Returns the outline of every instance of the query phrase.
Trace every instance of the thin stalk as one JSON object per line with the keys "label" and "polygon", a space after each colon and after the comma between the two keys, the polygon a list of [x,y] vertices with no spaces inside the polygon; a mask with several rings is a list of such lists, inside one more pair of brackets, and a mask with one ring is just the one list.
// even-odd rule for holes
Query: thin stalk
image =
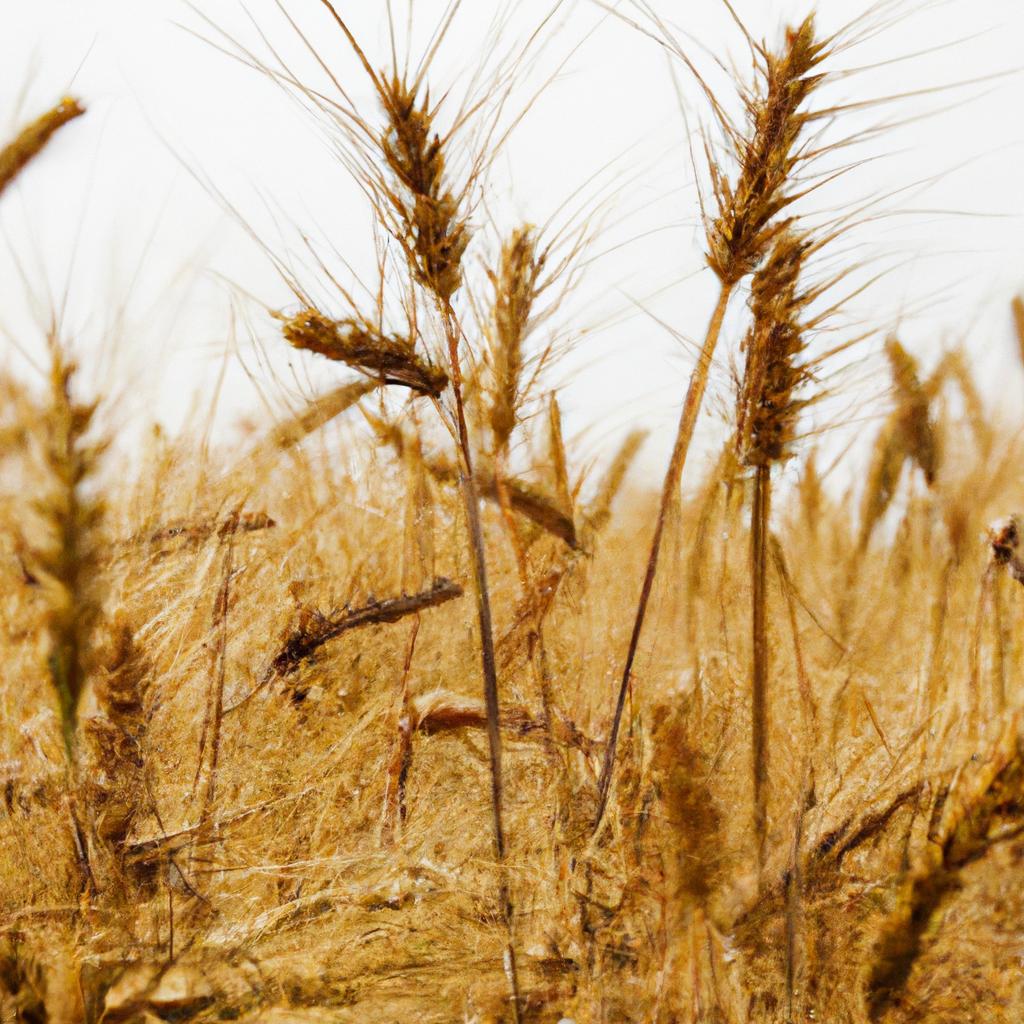
{"label": "thin stalk", "polygon": [[606,809],[614,766],[619,733],[633,666],[643,627],[656,573],[662,540],[671,502],[678,490],[709,375],[710,368],[734,285],[723,280],[716,306],[712,315],[698,360],[691,375],[683,405],[674,446],[664,480],[656,523],[616,703],[615,711],[598,785],[598,806],[592,833],[598,832]]}
{"label": "thin stalk", "polygon": [[493,623],[490,602],[487,567],[479,504],[479,495],[474,476],[473,461],[461,387],[462,381],[458,347],[458,331],[450,315],[445,313],[445,326],[449,357],[453,371],[452,386],[456,408],[457,439],[460,453],[459,481],[463,494],[472,556],[479,628],[481,636],[481,654],[488,733],[495,849],[499,860],[503,860],[506,851],[503,825],[502,802],[501,747],[498,692],[493,639]]}
{"label": "thin stalk", "polygon": [[475,481],[472,454],[462,392],[461,365],[458,352],[459,331],[449,304],[445,303],[442,311],[451,371],[451,384],[456,406],[457,436],[460,453],[460,482],[465,505],[473,565],[481,648],[481,656],[488,738],[494,841],[496,856],[501,868],[500,902],[508,936],[506,952],[506,967],[512,993],[513,1015],[516,1024],[520,1021],[520,998],[513,932],[514,917],[508,880],[505,873],[506,845],[503,821],[503,785],[499,698],[486,558],[479,506],[479,495]]}
{"label": "thin stalk", "polygon": [[754,805],[754,828],[757,847],[757,865],[759,882],[764,871],[767,837],[768,725],[767,690],[768,675],[767,606],[768,521],[770,509],[771,489],[770,463],[757,466],[755,478],[751,539],[752,581],[752,753]]}
{"label": "thin stalk", "polygon": [[771,543],[776,570],[786,601],[800,696],[803,751],[802,780],[794,826],[786,884],[786,979],[788,1020],[795,1020],[797,977],[803,942],[802,928],[804,887],[802,864],[802,851],[806,812],[814,805],[813,745],[817,734],[817,712],[805,666],[796,615],[793,585],[788,573],[780,543],[774,537]]}

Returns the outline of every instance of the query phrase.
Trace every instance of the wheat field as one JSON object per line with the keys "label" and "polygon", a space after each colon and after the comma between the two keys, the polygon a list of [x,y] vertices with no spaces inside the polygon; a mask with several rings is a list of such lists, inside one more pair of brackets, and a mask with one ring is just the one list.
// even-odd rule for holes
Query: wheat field
{"label": "wheat field", "polygon": [[[718,292],[688,380],[680,380],[679,423],[665,475],[650,475],[641,429],[595,462],[580,460],[562,425],[550,328],[589,251],[587,217],[563,230],[504,224],[498,245],[479,244],[480,195],[518,79],[499,76],[477,103],[430,91],[431,54],[412,72],[398,55],[365,51],[339,5],[320,0],[377,98],[373,110],[302,86],[284,67],[237,52],[314,108],[379,219],[379,288],[364,294],[330,275],[331,290],[293,276],[285,254],[270,252],[295,299],[290,309],[263,309],[261,327],[302,360],[330,361],[337,383],[273,419],[249,419],[229,443],[196,428],[174,436],[148,423],[131,453],[118,443],[105,393],[85,387],[77,345],[56,319],[36,346],[46,373],[0,375],[0,773],[0,1008],[9,1022],[680,1022],[1017,1022],[1024,1018],[1024,571],[1021,425],[996,412],[963,348],[951,345],[927,368],[881,323],[846,335],[833,327],[862,271],[843,248],[866,211],[806,212],[846,142],[827,134],[846,114],[822,97],[838,55],[887,16],[883,3],[836,36],[821,36],[812,14],[765,43],[739,34],[750,69],[734,83],[741,116],[708,84],[694,49],[643,1],[620,13],[619,31],[643,33],[704,90],[707,143],[700,154],[702,249]],[[872,399],[864,472],[846,471],[811,408],[828,407],[833,365],[874,344],[888,377]],[[0,151],[0,189],[29,178],[52,137],[89,131],[88,99],[64,98]],[[724,349],[736,365],[728,429],[712,458],[688,457],[714,362]],[[1024,301],[1005,310],[1024,352]]]}

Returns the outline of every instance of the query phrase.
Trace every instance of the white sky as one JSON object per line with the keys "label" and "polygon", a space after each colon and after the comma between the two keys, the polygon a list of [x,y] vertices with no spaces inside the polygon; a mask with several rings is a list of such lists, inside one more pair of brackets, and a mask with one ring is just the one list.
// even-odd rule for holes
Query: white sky
{"label": "white sky", "polygon": [[[324,130],[268,80],[184,30],[214,36],[204,17],[268,60],[260,29],[310,86],[330,88],[272,0],[197,0],[196,9],[175,0],[1,0],[0,129],[6,137],[70,88],[90,109],[0,201],[0,346],[17,366],[41,350],[37,322],[68,292],[66,322],[99,381],[119,380],[124,419],[155,414],[173,427],[188,415],[190,394],[213,394],[239,309],[269,346],[274,372],[257,358],[244,323],[233,332],[243,360],[271,395],[295,394],[332,379],[332,371],[273,343],[273,323],[234,286],[274,309],[295,303],[257,246],[193,172],[225,196],[277,253],[297,250],[300,231],[323,238],[365,272],[373,252],[370,215],[348,173],[324,144]],[[688,339],[701,334],[715,286],[702,261],[694,177],[669,62],[660,47],[587,0],[567,0],[520,99],[567,61],[519,126],[496,165],[486,201],[503,225],[543,221],[609,162],[582,195],[605,200],[599,212],[607,226],[567,316],[586,335],[558,369],[569,427],[583,455],[599,455],[612,437],[637,420],[660,432],[647,457],[661,462],[689,370],[691,353],[666,327]],[[1022,123],[1024,73],[969,87],[909,98],[842,122],[847,130],[889,118],[907,123],[852,154],[869,159],[824,193],[814,208],[837,208],[874,194],[899,192],[883,207],[893,215],[867,224],[849,240],[869,268],[893,271],[850,309],[849,317],[885,330],[897,324],[911,347],[932,361],[945,341],[966,335],[989,388],[1009,402],[1024,386],[1008,324],[1007,300],[1024,282]],[[949,0],[906,5],[907,17],[835,60],[844,69],[891,61],[831,85],[832,101],[853,101],[923,90],[1019,68],[1024,47],[1024,4],[1016,0]],[[710,54],[747,69],[743,39],[719,0],[651,0],[657,10],[686,24],[688,50],[725,97],[730,93]],[[476,68],[494,5],[488,0],[466,0],[432,69],[435,93]],[[375,114],[367,82],[317,0],[286,0],[287,7],[352,94]],[[389,58],[384,0],[337,0],[337,5],[378,65]],[[732,0],[753,35],[776,40],[781,25],[807,8],[801,1]],[[225,421],[259,407],[256,392],[236,357],[229,358],[220,403]],[[515,6],[501,45],[526,36],[552,0],[524,0]],[[836,28],[869,6],[852,0],[822,0],[818,5],[822,28]],[[728,397],[727,361],[739,338],[738,304],[709,409]],[[706,103],[676,62],[691,128],[706,118]],[[415,24],[420,34],[434,28],[442,3],[415,0]],[[101,339],[117,335],[122,364],[114,371]],[[894,59],[946,44],[956,44],[909,60]],[[407,0],[394,0],[402,22]]]}

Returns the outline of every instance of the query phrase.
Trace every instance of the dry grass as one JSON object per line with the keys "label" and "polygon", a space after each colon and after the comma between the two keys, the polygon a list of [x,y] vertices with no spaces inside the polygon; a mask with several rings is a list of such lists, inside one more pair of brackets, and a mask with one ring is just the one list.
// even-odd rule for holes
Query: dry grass
{"label": "dry grass", "polygon": [[[87,998],[117,1017],[147,1011],[207,1019],[223,1015],[445,1020],[499,1015],[508,998],[501,964],[504,930],[488,827],[486,711],[472,667],[479,652],[466,601],[450,583],[402,597],[423,558],[392,509],[414,500],[413,482],[394,472],[349,478],[302,449],[247,496],[254,529],[227,529],[233,477],[215,462],[197,480],[184,443],[165,484],[179,498],[140,534],[135,493],[112,489],[97,545],[101,613],[84,652],[89,682],[79,717],[83,770],[74,802],[87,809],[92,885],[82,888],[56,696],[47,671],[50,611],[44,588],[13,556],[27,516],[24,493],[5,493],[5,618],[3,885],[5,997],[25,1015],[78,1020]],[[784,1019],[786,909],[798,816],[800,908],[793,932],[796,1005],[825,1019],[955,1020],[968,999],[998,1019],[1018,985],[1014,944],[1021,912],[1013,873],[1021,823],[1016,717],[999,709],[995,659],[1001,644],[1011,709],[1023,646],[1013,625],[1023,593],[1010,575],[995,577],[1010,625],[1002,639],[987,619],[977,654],[971,654],[978,588],[989,558],[980,542],[946,575],[932,505],[913,501],[860,566],[848,643],[833,639],[858,528],[844,508],[819,512],[822,546],[802,526],[795,493],[774,509],[787,572],[770,576],[765,598],[772,656],[766,730],[771,743],[763,890],[753,884],[747,557],[735,524],[727,573],[697,580],[699,613],[692,641],[658,642],[643,657],[605,831],[590,841],[610,706],[608,686],[629,635],[623,612],[643,557],[634,536],[652,514],[650,499],[634,497],[603,530],[597,497],[587,556],[581,559],[558,538],[538,533],[528,546],[538,588],[525,596],[497,502],[483,520],[492,562],[506,768],[506,828],[524,1013],[534,1019],[650,1019],[657,1012],[739,1019]],[[433,490],[432,560],[440,572],[471,585],[458,493]],[[529,633],[541,613],[552,689],[549,724],[530,667]],[[720,534],[724,511],[689,500],[679,513],[679,535]],[[1007,477],[970,515],[969,534],[1021,497]],[[685,566],[670,562],[654,598],[662,630],[683,613],[671,581]],[[380,839],[397,740],[402,802],[390,843]],[[942,696],[923,718],[918,707],[929,657],[940,660]],[[986,468],[968,460],[945,468],[948,487],[978,486]],[[810,741],[803,727],[799,678],[805,674],[820,716]],[[980,690],[981,729],[973,739],[966,728],[973,676]],[[995,543],[996,565],[1017,565],[1006,527]],[[813,765],[813,798],[803,811],[800,762]],[[37,472],[17,449],[5,455],[5,472]],[[944,593],[943,633],[935,637],[930,605]],[[694,671],[699,672],[704,713],[693,715]],[[218,756],[212,765],[213,712],[220,707]],[[997,450],[1020,454],[1011,436],[998,437]]]}
{"label": "dry grass", "polygon": [[[1018,424],[1000,424],[956,349],[928,376],[894,338],[885,345],[893,381],[858,500],[836,501],[801,438],[801,414],[818,393],[819,338],[834,308],[814,260],[839,230],[805,231],[793,187],[819,74],[835,46],[804,20],[774,50],[752,47],[760,84],[742,88],[748,123],[736,130],[710,96],[727,148],[712,163],[706,259],[722,285],[660,495],[632,469],[644,435],[631,435],[592,480],[563,436],[557,396],[542,387],[550,297],[578,254],[575,242],[513,227],[476,280],[469,265],[473,184],[447,180],[458,131],[434,132],[446,109],[396,69],[378,73],[331,7],[380,99],[379,122],[359,115],[360,174],[401,254],[387,281],[403,307],[362,309],[339,288],[337,315],[318,310],[295,284],[300,310],[280,314],[285,341],[358,373],[263,432],[243,454],[186,436],[160,442],[130,480],[102,437],[103,401],[81,399],[68,346],[51,334],[49,389],[0,378],[0,651],[0,1011],[6,1021],[254,1021],[903,1022],[1019,1021],[1024,1011],[1020,966],[1024,937],[1024,737],[1020,710],[1024,649]],[[714,350],[741,281],[750,298],[733,434],[718,457],[679,487]],[[779,487],[774,466],[798,463],[795,486]],[[673,50],[666,25],[645,28]]]}

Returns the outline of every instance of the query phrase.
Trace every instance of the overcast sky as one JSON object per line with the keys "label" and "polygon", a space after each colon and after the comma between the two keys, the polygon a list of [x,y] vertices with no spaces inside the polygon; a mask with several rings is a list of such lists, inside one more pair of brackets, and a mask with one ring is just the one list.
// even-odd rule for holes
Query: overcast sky
{"label": "overcast sky", "polygon": [[[314,389],[332,373],[275,347],[266,365],[253,342],[274,336],[265,311],[295,303],[240,216],[276,254],[298,251],[303,233],[335,248],[359,273],[372,265],[372,223],[364,200],[317,123],[268,78],[215,48],[230,39],[272,62],[271,45],[305,84],[329,94],[331,86],[273,0],[198,0],[194,9],[176,0],[4,0],[4,31],[0,38],[0,127],[6,135],[70,90],[90,108],[0,203],[0,345],[21,369],[41,350],[35,323],[66,301],[66,322],[99,379],[120,381],[125,417],[154,413],[172,427],[183,421],[194,391],[210,396],[223,369],[222,419],[260,408],[259,388],[278,398]],[[707,107],[689,74],[656,43],[589,0],[564,0],[515,96],[520,106],[547,83],[497,160],[476,221],[545,223],[572,195],[603,229],[590,249],[586,272],[564,315],[583,337],[555,372],[580,452],[593,456],[636,419],[663,432],[650,457],[664,452],[692,358],[686,340],[701,334],[715,286],[702,261],[697,189],[687,139],[707,121]],[[965,336],[989,386],[1006,401],[1024,387],[1010,332],[1007,302],[1024,281],[1024,176],[1022,166],[1024,75],[1012,74],[1024,61],[1024,5],[1017,0],[951,0],[902,5],[902,18],[835,59],[833,67],[860,70],[830,85],[830,103],[914,94],[841,121],[845,131],[893,120],[893,130],[848,154],[855,166],[807,208],[819,214],[885,194],[879,214],[850,236],[843,255],[886,275],[847,310],[848,330],[896,328],[927,361],[948,341]],[[680,39],[723,98],[731,88],[714,61],[750,69],[744,39],[719,0],[650,0],[657,10],[686,27]],[[466,0],[431,68],[435,94],[450,87],[457,96],[482,60],[494,3]],[[375,114],[367,80],[317,0],[282,0],[288,11],[362,108]],[[373,60],[382,66],[391,53],[383,0],[335,0]],[[732,0],[752,35],[777,41],[783,24],[807,10],[799,0]],[[550,9],[552,0],[525,0],[514,7],[493,56],[513,51]],[[413,44],[404,43],[406,0],[394,0],[402,47],[418,56],[444,5],[432,0],[415,0]],[[869,6],[849,0],[821,0],[821,28],[835,29]],[[728,360],[739,334],[739,310],[716,375],[711,410],[729,395]],[[115,371],[100,339],[118,338],[123,361]],[[850,403],[871,391],[851,383]],[[628,0],[617,7],[638,17]]]}

